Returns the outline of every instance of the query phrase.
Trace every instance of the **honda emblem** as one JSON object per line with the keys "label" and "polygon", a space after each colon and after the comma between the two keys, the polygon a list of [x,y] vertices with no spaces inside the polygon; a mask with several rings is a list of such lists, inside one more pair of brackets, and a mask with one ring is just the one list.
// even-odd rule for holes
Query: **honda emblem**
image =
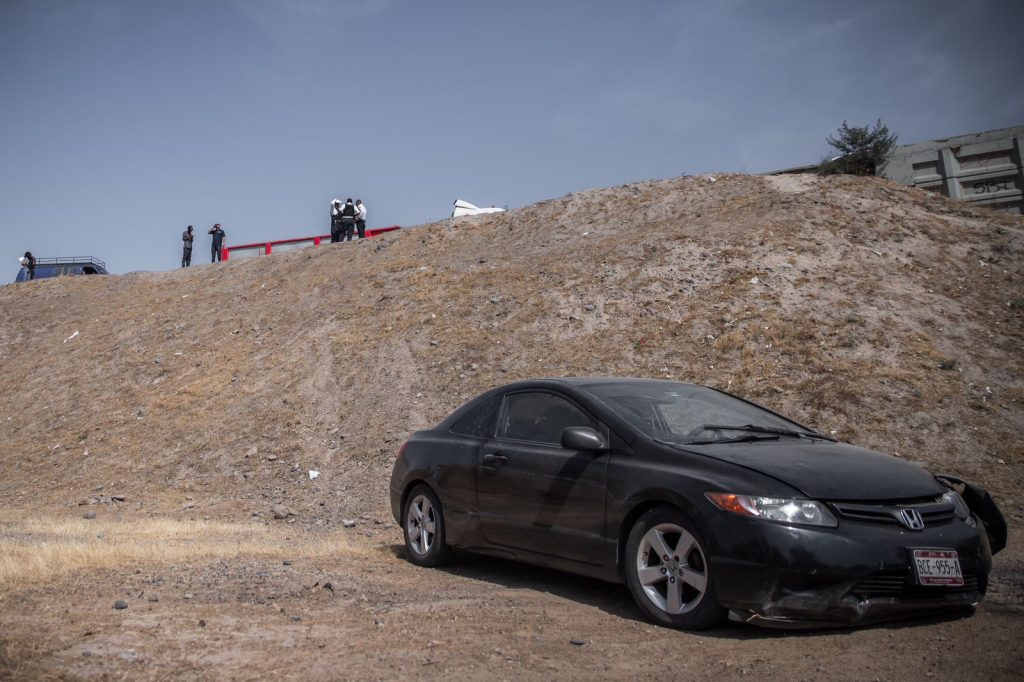
{"label": "honda emblem", "polygon": [[899,520],[905,527],[911,530],[922,530],[925,525],[924,521],[920,513],[915,509],[901,509],[899,512]]}

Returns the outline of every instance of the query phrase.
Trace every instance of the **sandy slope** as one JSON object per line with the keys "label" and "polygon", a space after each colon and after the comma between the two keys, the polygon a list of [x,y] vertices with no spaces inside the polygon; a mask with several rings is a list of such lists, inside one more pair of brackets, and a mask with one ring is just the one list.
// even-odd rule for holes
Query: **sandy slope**
{"label": "sandy slope", "polygon": [[[211,518],[240,523],[270,522],[272,505],[286,505],[296,534],[335,531],[345,518],[360,521],[352,531],[372,558],[345,572],[372,594],[365,563],[417,585],[434,577],[407,569],[388,548],[400,541],[387,510],[386,483],[394,453],[407,432],[434,423],[465,399],[495,384],[530,376],[607,374],[670,377],[726,388],[847,440],[980,481],[994,492],[1013,526],[1021,517],[1024,441],[1024,222],[875,179],[729,175],[688,177],[582,192],[503,214],[442,222],[375,239],[181,271],[96,278],[67,278],[0,287],[0,494],[6,502],[8,529],[27,515],[75,516],[94,508],[101,518]],[[1012,547],[1000,557],[987,616],[938,625],[951,636],[983,643],[1008,627],[1021,631],[1022,554]],[[627,607],[604,609],[602,588],[570,594],[568,612],[616,641],[641,626]],[[456,573],[443,579],[467,619],[480,581],[488,595],[522,569],[487,564],[482,573]],[[47,648],[30,656],[18,635],[7,635],[14,661],[33,661],[25,670],[92,675]],[[572,579],[541,572],[539,589],[517,583],[511,602],[525,589],[524,609],[543,609],[552,584]],[[823,636],[823,646],[863,645],[866,657],[891,631],[873,629],[850,638]],[[0,603],[0,630],[13,623],[23,603],[39,605],[40,593],[29,590]],[[628,648],[591,670],[613,678],[631,669]],[[73,641],[78,636],[41,607],[40,625]],[[1011,646],[987,673],[997,676],[1021,655]],[[117,592],[121,577],[97,573],[87,580]],[[390,640],[376,630],[358,631],[370,648]],[[762,655],[781,676],[788,670],[767,645]],[[485,676],[487,657],[462,670],[463,676]],[[115,621],[102,603],[104,622],[119,633],[133,625]],[[676,645],[690,636],[658,632],[650,637]],[[158,658],[171,670],[182,655],[166,649]],[[248,563],[241,561],[224,570],[244,581]],[[84,607],[79,583],[66,593],[77,609]],[[913,634],[928,651],[928,625]],[[548,657],[562,666],[568,654],[554,648]],[[968,673],[971,667],[933,669],[932,673]],[[896,660],[881,676],[901,677]],[[217,570],[200,562],[189,576]],[[210,611],[229,615],[239,601]]]}

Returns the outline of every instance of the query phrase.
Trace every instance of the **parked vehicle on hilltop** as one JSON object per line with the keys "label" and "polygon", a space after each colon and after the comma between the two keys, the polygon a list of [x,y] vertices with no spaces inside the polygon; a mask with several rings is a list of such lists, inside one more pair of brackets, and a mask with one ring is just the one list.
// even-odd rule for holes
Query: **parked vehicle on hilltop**
{"label": "parked vehicle on hilltop", "polygon": [[699,629],[715,626],[727,619],[783,627],[857,624],[975,605],[986,592],[993,554],[1006,546],[1006,525],[987,492],[951,476],[936,476],[904,460],[839,442],[754,404],[708,387],[665,381],[605,378],[563,378],[520,382],[494,389],[468,402],[435,427],[414,433],[399,451],[390,482],[391,510],[402,528],[411,562],[432,567],[448,561],[455,547],[625,583],[648,619],[671,628]]}
{"label": "parked vehicle on hilltop", "polygon": [[[90,256],[70,257],[36,258],[34,279],[40,279],[68,275],[81,275],[108,274],[105,262]],[[26,266],[21,266],[14,282],[22,282],[29,280],[29,272]]]}

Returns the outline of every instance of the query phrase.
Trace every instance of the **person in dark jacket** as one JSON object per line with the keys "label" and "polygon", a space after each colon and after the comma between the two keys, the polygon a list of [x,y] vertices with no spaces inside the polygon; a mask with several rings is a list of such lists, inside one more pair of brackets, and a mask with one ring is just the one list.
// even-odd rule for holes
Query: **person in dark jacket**
{"label": "person in dark jacket", "polygon": [[352,199],[348,198],[341,210],[341,215],[342,241],[351,241],[353,236],[357,214],[357,210],[354,205]]}
{"label": "person in dark jacket", "polygon": [[331,218],[331,243],[336,243],[340,241],[342,228],[341,219],[341,213],[342,203],[339,198],[331,201],[331,210],[330,214]]}
{"label": "person in dark jacket", "polygon": [[36,263],[36,260],[30,251],[26,251],[23,259],[23,264],[28,272],[28,279],[30,280],[34,279]]}
{"label": "person in dark jacket", "polygon": [[186,267],[190,266],[194,235],[193,234],[193,225],[188,225],[187,230],[182,234],[183,247],[182,262],[181,267]]}
{"label": "person in dark jacket", "polygon": [[212,237],[211,252],[212,258],[211,262],[222,261],[222,250],[225,237],[225,233],[218,222],[208,232]]}

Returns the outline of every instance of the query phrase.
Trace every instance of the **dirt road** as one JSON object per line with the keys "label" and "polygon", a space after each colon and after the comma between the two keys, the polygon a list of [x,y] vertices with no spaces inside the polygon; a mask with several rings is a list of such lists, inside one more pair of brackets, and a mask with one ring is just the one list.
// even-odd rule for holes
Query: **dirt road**
{"label": "dirt road", "polygon": [[[1024,662],[1021,643],[1024,621],[1024,556],[1012,549],[998,556],[991,593],[973,616],[917,620],[859,629],[792,633],[734,624],[706,633],[683,633],[656,627],[642,620],[624,587],[495,559],[461,555],[456,564],[443,570],[418,568],[406,562],[398,528],[374,518],[345,531],[347,545],[330,555],[310,556],[326,530],[290,528],[278,554],[157,563],[77,573],[9,595],[0,602],[0,676],[15,679],[442,679],[663,679],[864,680],[916,680],[1015,679]],[[245,532],[259,534],[265,526],[252,523]],[[113,608],[122,599],[127,608]]]}

